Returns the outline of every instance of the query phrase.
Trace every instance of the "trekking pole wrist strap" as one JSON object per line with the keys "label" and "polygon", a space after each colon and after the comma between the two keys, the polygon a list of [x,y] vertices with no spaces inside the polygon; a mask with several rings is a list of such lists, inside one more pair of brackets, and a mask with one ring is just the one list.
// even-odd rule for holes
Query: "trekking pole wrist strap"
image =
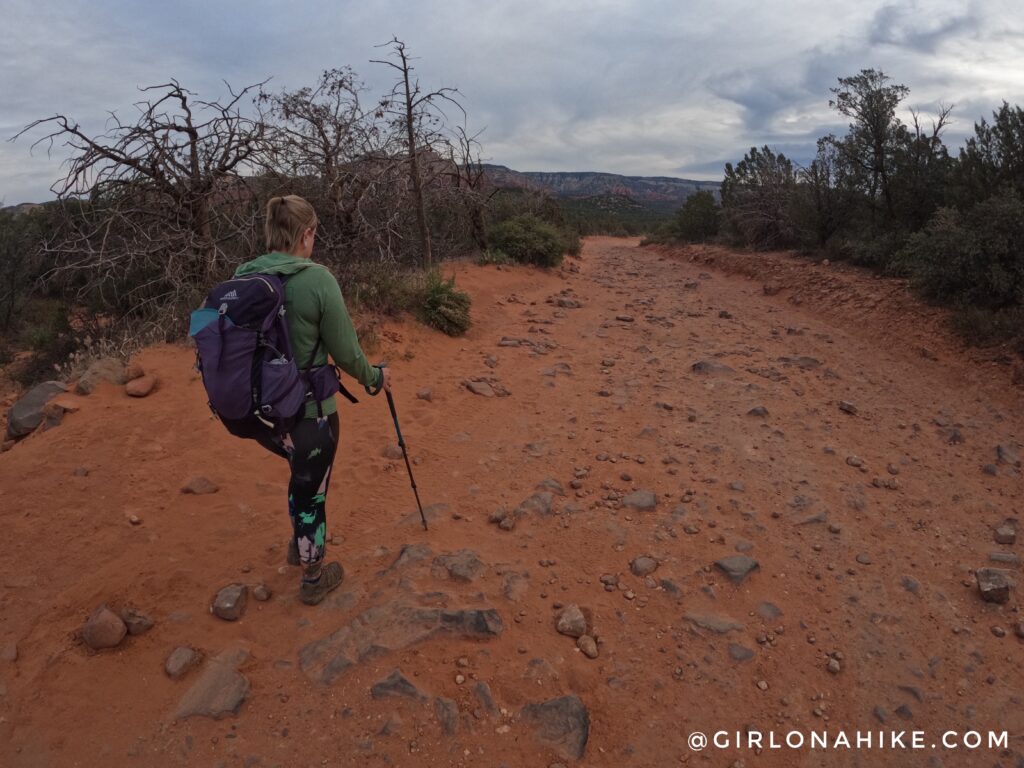
{"label": "trekking pole wrist strap", "polygon": [[384,380],[384,372],[383,370],[385,366],[382,364],[377,364],[372,367],[380,369],[380,374],[378,384],[374,387],[364,386],[365,391],[371,396],[377,396],[383,388]]}

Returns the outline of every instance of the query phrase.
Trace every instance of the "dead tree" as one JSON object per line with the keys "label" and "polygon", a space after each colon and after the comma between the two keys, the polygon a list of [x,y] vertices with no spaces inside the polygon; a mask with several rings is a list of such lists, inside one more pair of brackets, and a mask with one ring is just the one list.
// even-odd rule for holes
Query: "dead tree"
{"label": "dead tree", "polygon": [[365,91],[350,68],[326,70],[315,87],[277,93],[261,93],[257,101],[266,111],[268,150],[266,154],[267,170],[289,186],[302,191],[322,216],[320,234],[328,256],[337,251],[366,253],[367,240],[387,244],[381,253],[382,260],[398,260],[390,244],[401,238],[396,216],[384,214],[384,209],[400,210],[406,207],[404,196],[405,183],[400,176],[404,153],[381,103],[364,110],[360,96]]}
{"label": "dead tree", "polygon": [[67,281],[81,296],[124,314],[145,313],[201,292],[225,264],[228,250],[250,253],[256,213],[245,175],[256,166],[264,149],[264,123],[241,113],[242,100],[262,83],[234,92],[229,85],[227,101],[204,101],[172,79],[169,83],[140,89],[148,97],[135,105],[138,115],[128,122],[111,111],[104,132],[92,136],[70,117],[61,114],[31,122],[14,139],[43,127],[52,130],[31,145],[62,143],[73,151],[65,165],[67,174],[52,186],[65,211],[59,235],[46,245],[53,266],[48,277]]}
{"label": "dead tree", "polygon": [[419,155],[426,150],[436,151],[437,147],[446,143],[442,130],[446,117],[439,104],[446,101],[465,113],[460,104],[453,96],[459,93],[455,88],[444,87],[426,93],[422,90],[418,80],[412,77],[414,70],[404,42],[393,37],[391,41],[379,47],[392,47],[391,60],[375,60],[371,62],[385,65],[397,71],[398,77],[389,97],[382,102],[382,107],[404,131],[409,167],[409,172],[424,263],[428,266],[432,264],[431,240],[427,219],[427,213]]}
{"label": "dead tree", "polygon": [[486,205],[486,199],[483,194],[483,187],[486,180],[484,165],[480,157],[480,145],[477,139],[480,134],[469,135],[463,126],[457,126],[455,130],[454,142],[449,143],[449,158],[451,170],[449,175],[466,210],[469,220],[472,239],[477,248],[483,250],[487,247],[484,218],[484,209]]}

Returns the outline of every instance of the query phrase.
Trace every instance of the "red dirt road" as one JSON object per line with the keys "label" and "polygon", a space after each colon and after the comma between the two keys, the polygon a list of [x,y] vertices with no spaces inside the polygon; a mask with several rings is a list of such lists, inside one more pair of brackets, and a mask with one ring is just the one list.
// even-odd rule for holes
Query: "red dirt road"
{"label": "red dirt road", "polygon": [[[0,766],[546,766],[557,763],[599,766],[1017,766],[1024,757],[1021,585],[1003,606],[981,601],[973,570],[1005,566],[1019,582],[1019,564],[989,562],[991,552],[1020,555],[1021,544],[995,544],[994,527],[1021,514],[1022,403],[1006,369],[965,357],[939,326],[940,315],[905,298],[902,290],[845,269],[800,266],[779,256],[671,255],[619,239],[588,238],[576,272],[457,266],[459,284],[473,295],[474,327],[456,341],[410,323],[385,326],[383,350],[394,367],[398,408],[424,504],[446,504],[422,532],[402,461],[383,458],[394,436],[384,399],[341,405],[342,443],[328,500],[329,554],[342,559],[348,576],[340,591],[316,609],[297,602],[297,572],[284,566],[286,466],[255,445],[233,439],[211,418],[187,348],[147,349],[139,361],[162,382],[154,395],[136,400],[105,384],[55,429],[34,435],[0,457],[0,521],[7,543],[0,564],[0,649],[16,644],[17,660],[0,660]],[[368,654],[328,685],[303,673],[299,651],[376,607],[398,605],[496,610],[503,629],[493,640],[440,635],[394,650]],[[689,733],[767,731],[924,731],[923,750],[689,749]],[[217,653],[235,647],[249,652],[240,668],[251,688],[237,716],[176,719],[179,702]],[[589,713],[589,737],[578,761],[539,739],[522,706],[577,695]],[[86,617],[102,603],[135,607],[154,618],[154,628],[105,652],[89,652],[77,636]],[[231,624],[208,614],[213,593],[234,581],[269,585],[274,595]],[[487,520],[498,507],[513,509],[549,477],[565,486],[550,515],[527,514],[508,532]],[[601,645],[591,660],[554,627],[561,605],[579,604]],[[930,749],[948,731],[1008,732],[1006,748]],[[167,654],[182,644],[202,650],[205,664],[176,682],[162,671]],[[421,691],[422,699],[370,697],[370,687],[397,668]],[[452,578],[433,557],[471,549],[484,565],[465,582]],[[760,566],[736,585],[713,563],[743,552]],[[655,492],[654,511],[631,510],[621,499],[637,489]],[[197,474],[220,486],[214,495],[185,495],[178,489]],[[451,699],[458,709],[453,735],[444,732],[434,700]],[[393,566],[405,544],[424,544],[431,552],[417,564]],[[467,379],[487,379],[510,396],[483,397],[466,390]],[[630,561],[645,554],[658,562],[647,580],[630,573]],[[491,712],[475,690],[486,681],[497,709]],[[727,367],[694,372],[700,360]],[[528,343],[499,347],[503,336]]]}

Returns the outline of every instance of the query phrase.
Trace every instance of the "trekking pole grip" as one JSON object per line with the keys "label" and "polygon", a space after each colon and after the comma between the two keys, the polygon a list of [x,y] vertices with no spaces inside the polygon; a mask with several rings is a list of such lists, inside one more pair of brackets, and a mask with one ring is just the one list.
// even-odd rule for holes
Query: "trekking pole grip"
{"label": "trekking pole grip", "polygon": [[373,365],[373,367],[381,370],[380,381],[376,387],[372,387],[364,385],[364,388],[367,394],[374,397],[378,395],[383,388],[384,384],[384,372],[385,364],[383,363]]}

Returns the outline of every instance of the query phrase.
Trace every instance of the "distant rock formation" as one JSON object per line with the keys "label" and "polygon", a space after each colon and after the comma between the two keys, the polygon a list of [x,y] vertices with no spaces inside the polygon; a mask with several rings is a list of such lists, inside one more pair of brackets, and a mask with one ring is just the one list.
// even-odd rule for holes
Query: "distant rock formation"
{"label": "distant rock formation", "polygon": [[696,191],[707,190],[718,196],[720,182],[702,181],[668,177],[651,177],[629,176],[598,172],[519,172],[503,166],[488,164],[484,166],[487,179],[495,186],[501,188],[524,188],[545,191],[557,197],[579,198],[603,195],[620,195],[644,204],[661,203],[680,204]]}

